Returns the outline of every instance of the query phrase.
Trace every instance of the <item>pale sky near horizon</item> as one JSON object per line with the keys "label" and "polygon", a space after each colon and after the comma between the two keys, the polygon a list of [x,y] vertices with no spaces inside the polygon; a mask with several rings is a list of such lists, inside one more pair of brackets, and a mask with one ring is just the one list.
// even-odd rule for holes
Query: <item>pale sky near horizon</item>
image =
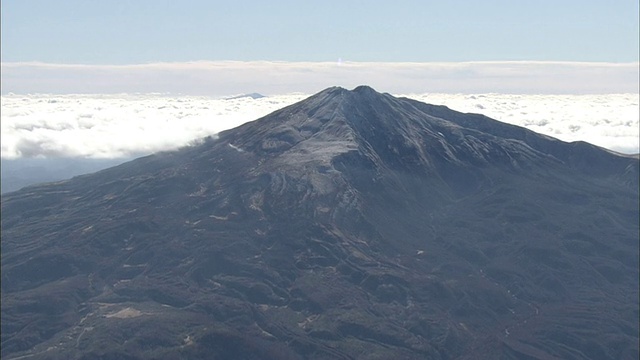
{"label": "pale sky near horizon", "polygon": [[290,61],[419,62],[511,61],[637,62],[639,57],[638,0],[484,0],[450,0],[446,1],[416,0],[388,1],[327,0],[320,2],[294,0],[246,1],[167,0],[105,1],[89,0],[6,0],[1,2],[2,62],[36,62],[74,64],[108,64],[113,65],[167,62],[236,60],[241,61],[269,60]]}

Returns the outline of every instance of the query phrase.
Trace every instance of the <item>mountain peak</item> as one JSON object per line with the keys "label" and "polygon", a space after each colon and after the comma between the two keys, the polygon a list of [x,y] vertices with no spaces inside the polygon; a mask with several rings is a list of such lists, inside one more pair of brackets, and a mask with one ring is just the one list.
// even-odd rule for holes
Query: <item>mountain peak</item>
{"label": "mountain peak", "polygon": [[370,100],[375,97],[383,96],[384,94],[378,92],[370,86],[364,85],[360,85],[351,90],[339,86],[331,87],[327,88],[312,96],[309,98],[330,96],[331,98],[346,96],[355,96],[350,101],[357,99],[365,99],[361,96],[367,96]]}
{"label": "mountain peak", "polygon": [[360,85],[353,89],[352,91],[356,93],[367,94],[381,94],[379,93],[371,87],[366,85]]}
{"label": "mountain peak", "polygon": [[[594,146],[580,147],[579,143],[569,144],[520,127],[500,122],[481,115],[460,113],[443,106],[435,106],[404,98],[397,98],[385,93],[380,93],[368,86],[362,85],[350,90],[339,87],[328,88],[300,102],[275,112],[260,119],[224,133],[221,138],[229,140],[234,146],[252,151],[257,155],[282,156],[288,159],[293,155],[299,160],[306,159],[310,161],[320,158],[326,161],[351,151],[359,152],[377,167],[404,168],[408,171],[447,172],[443,168],[459,168],[490,165],[513,169],[536,166],[542,162],[557,166],[561,164],[590,173],[618,173],[628,165],[629,158],[615,155]],[[315,149],[323,149],[321,157]],[[578,147],[585,151],[574,151]]]}

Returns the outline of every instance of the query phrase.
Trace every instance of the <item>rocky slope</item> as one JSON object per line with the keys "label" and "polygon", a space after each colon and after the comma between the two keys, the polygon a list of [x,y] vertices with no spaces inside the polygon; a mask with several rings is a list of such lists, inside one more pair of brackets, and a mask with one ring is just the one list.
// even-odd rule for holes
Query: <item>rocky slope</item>
{"label": "rocky slope", "polygon": [[30,187],[2,196],[2,357],[8,359],[150,359],[154,358],[265,359],[474,359],[481,358],[546,359],[636,359],[638,355],[638,278],[639,260],[638,159],[613,153],[586,143],[566,143],[488,118],[379,93],[365,86],[352,90],[329,88],[303,101],[179,151],[158,154],[67,181]]}

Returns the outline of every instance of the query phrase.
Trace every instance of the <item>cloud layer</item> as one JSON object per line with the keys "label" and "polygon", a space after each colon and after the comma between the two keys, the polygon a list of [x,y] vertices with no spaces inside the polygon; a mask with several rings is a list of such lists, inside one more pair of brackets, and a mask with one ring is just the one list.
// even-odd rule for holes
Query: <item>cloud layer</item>
{"label": "cloud layer", "polygon": [[221,96],[236,93],[260,92],[266,94],[281,94],[295,92],[314,93],[331,86],[341,86],[349,88],[365,84],[382,91],[393,93],[500,93],[523,94],[584,94],[637,93],[639,85],[639,63],[629,63],[535,62],[531,61],[509,62],[406,63],[362,62],[337,62],[207,61],[179,63],[162,63],[131,65],[87,65],[32,63],[1,63],[2,93],[48,93],[63,94],[86,93],[103,94],[126,93],[164,93],[194,95]]}
{"label": "cloud layer", "polygon": [[[2,159],[29,158],[79,157],[98,158],[124,158],[180,147],[198,139],[258,118],[273,111],[306,98],[305,94],[287,94],[254,99],[250,97],[226,99],[203,96],[135,95],[6,95],[2,96],[1,131]],[[583,140],[617,151],[627,153],[638,153],[639,103],[638,94],[572,95],[455,94],[430,93],[403,95],[428,103],[445,105],[457,111],[481,113],[502,121],[522,126],[566,141]]]}
{"label": "cloud layer", "polygon": [[127,157],[170,149],[185,145],[192,141],[239,125],[306,97],[296,94],[257,99],[241,98],[229,100],[190,96],[170,97],[158,95],[56,95],[2,96],[2,158],[31,157],[85,157],[106,158]]}

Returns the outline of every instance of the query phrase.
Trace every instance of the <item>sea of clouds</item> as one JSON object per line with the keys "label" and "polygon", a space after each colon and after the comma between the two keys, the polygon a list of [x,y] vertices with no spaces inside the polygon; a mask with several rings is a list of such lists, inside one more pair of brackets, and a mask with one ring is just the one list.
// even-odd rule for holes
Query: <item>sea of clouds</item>
{"label": "sea of clouds", "polygon": [[[1,129],[1,154],[3,159],[79,157],[84,158],[127,158],[180,147],[199,139],[239,125],[306,98],[308,94],[295,93],[257,98],[248,97],[226,98],[200,96],[148,94],[74,95],[20,95],[8,94],[2,96]],[[501,121],[521,126],[566,141],[583,140],[622,153],[639,153],[639,94],[531,95],[497,94],[455,94],[429,93],[425,94],[397,94],[432,104],[445,105],[457,111],[480,113]]]}
{"label": "sea of clouds", "polygon": [[77,157],[100,158],[126,158],[184,146],[195,140],[258,118],[272,111],[307,97],[306,95],[294,94],[257,99],[246,97],[231,99],[224,99],[194,96],[170,96],[154,94],[140,95],[117,94],[113,95],[10,95],[2,96],[1,133],[2,158],[11,159],[26,157]]}

